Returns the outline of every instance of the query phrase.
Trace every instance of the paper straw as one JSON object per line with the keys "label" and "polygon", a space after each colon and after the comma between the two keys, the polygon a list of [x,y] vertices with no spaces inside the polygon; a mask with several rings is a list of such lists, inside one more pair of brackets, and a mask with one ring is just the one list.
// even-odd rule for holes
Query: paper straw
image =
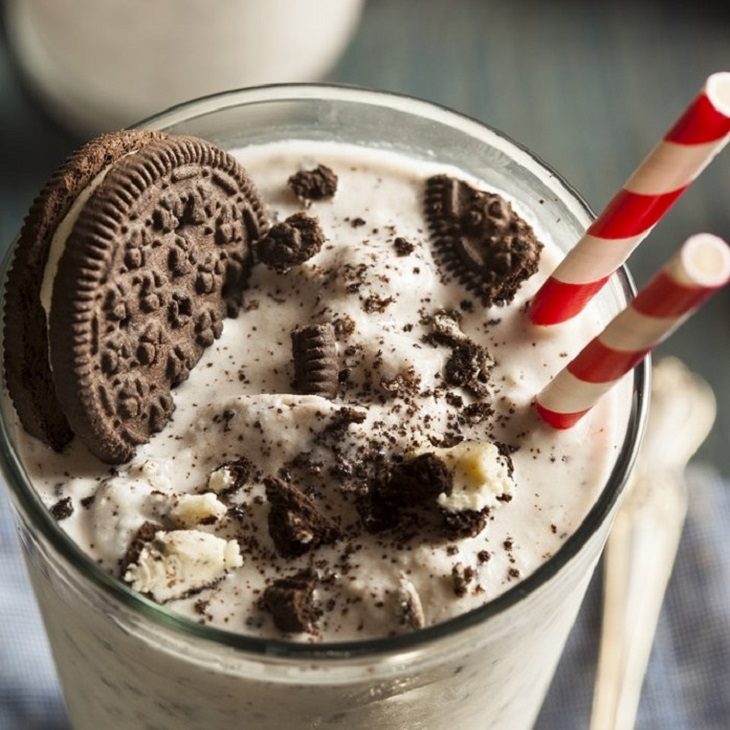
{"label": "paper straw", "polygon": [[553,379],[537,396],[535,404],[541,418],[555,429],[570,428],[625,374],[638,364],[645,356],[667,337],[711,295],[730,281],[730,248],[721,238],[708,234],[699,234],[689,238],[678,252],[639,293],[636,298]]}
{"label": "paper straw", "polygon": [[544,284],[534,297],[529,312],[530,320],[537,325],[558,324],[578,314],[658,222],[691,183],[730,139],[730,71],[711,75],[700,93],[662,140],[651,152]]}

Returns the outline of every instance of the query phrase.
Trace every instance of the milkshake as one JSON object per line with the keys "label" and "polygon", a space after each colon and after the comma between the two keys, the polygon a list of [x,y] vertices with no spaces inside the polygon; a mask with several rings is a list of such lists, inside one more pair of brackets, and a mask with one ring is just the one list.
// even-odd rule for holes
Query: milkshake
{"label": "milkshake", "polygon": [[[39,500],[54,515],[53,540],[74,550],[70,565],[35,533],[26,531],[30,568],[76,726],[221,727],[245,716],[250,727],[313,726],[384,727],[530,727],[608,529],[609,518],[636,436],[629,381],[609,396],[577,429],[559,433],[539,424],[529,405],[535,392],[605,323],[618,302],[603,301],[561,331],[544,333],[529,327],[523,306],[560,259],[563,226],[584,223],[562,186],[531,161],[517,178],[504,161],[519,165],[526,155],[486,129],[490,175],[420,144],[369,140],[351,127],[335,142],[292,133],[290,120],[279,131],[230,128],[228,147],[248,172],[266,205],[267,227],[259,239],[237,317],[224,320],[221,331],[174,393],[174,415],[128,461],[111,467],[91,454],[77,437],[59,454],[24,432],[8,412],[20,463]],[[460,201],[490,194],[487,209],[512,232],[509,270],[486,286],[461,267],[473,249],[454,262],[447,249],[448,228],[439,227],[445,201]],[[325,91],[328,101],[299,103],[338,130],[360,101],[357,92]],[[90,560],[104,589],[76,577],[73,560]],[[381,108],[366,108],[383,122],[405,102],[386,98]],[[159,126],[175,131],[200,133],[193,116]],[[222,110],[210,136],[217,142],[227,113],[246,111],[245,103]],[[541,173],[544,193],[529,179],[533,169]],[[281,108],[271,99],[273,118],[282,119]]]}

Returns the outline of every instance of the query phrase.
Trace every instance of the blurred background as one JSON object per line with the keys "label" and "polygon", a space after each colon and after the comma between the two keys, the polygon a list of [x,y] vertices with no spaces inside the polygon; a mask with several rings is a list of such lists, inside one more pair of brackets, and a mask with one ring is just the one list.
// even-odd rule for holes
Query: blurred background
{"label": "blurred background", "polygon": [[[140,0],[4,0],[5,35],[0,50],[0,245],[7,246],[16,233],[30,202],[47,176],[81,141],[102,128],[115,129],[175,103],[210,92],[254,83],[317,79],[397,91],[441,103],[506,132],[562,173],[597,211],[604,206],[713,71],[730,68],[730,2],[687,3],[680,0],[606,1],[562,0],[558,2],[469,0],[455,2],[394,0],[290,0],[151,3]],[[688,235],[703,230],[730,237],[730,159],[726,154],[708,168],[631,259],[631,270],[640,285]],[[711,383],[721,400],[730,394],[730,294],[726,290],[661,350],[677,354]],[[700,455],[730,477],[730,409],[725,408]]]}
{"label": "blurred background", "polygon": [[[63,158],[96,130],[116,128],[186,98],[235,86],[274,81],[326,80],[405,93],[443,104],[506,132],[561,172],[597,211],[603,207],[714,70],[730,70],[730,3],[669,0],[606,1],[466,0],[309,0],[147,2],[143,0],[6,0],[0,3],[3,33],[0,42],[0,247],[10,245],[38,188]],[[720,406],[716,427],[698,455],[705,479],[730,478],[730,291],[724,291],[660,350],[676,354],[713,386]],[[709,715],[698,725],[695,703],[715,701],[721,685],[702,686],[692,673],[703,657],[679,652],[688,625],[666,619],[660,629],[639,720],[639,727],[720,728]],[[697,181],[630,260],[636,282],[642,285],[689,234],[705,230],[730,238],[730,152],[724,153]],[[587,723],[595,648],[589,638],[598,628],[595,590],[588,602],[587,617],[575,632],[538,727],[585,728]],[[40,703],[23,727],[66,727],[42,719]],[[703,648],[730,668],[727,643]],[[727,491],[721,502],[703,508],[723,512],[730,525]],[[683,597],[671,589],[668,601],[679,612]],[[564,712],[568,696],[574,697],[569,721]],[[695,556],[700,561],[714,560],[710,554]],[[683,677],[666,669],[671,662]],[[5,679],[0,661],[0,688]],[[56,696],[42,702],[59,703]]]}

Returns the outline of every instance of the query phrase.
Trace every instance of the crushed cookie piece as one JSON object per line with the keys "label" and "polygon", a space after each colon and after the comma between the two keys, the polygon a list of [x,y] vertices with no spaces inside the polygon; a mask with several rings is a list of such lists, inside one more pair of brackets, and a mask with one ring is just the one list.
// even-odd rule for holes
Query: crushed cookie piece
{"label": "crushed cookie piece", "polygon": [[477,554],[478,561],[482,564],[487,562],[490,560],[491,556],[490,552],[486,550],[480,550]]}
{"label": "crushed cookie piece", "polygon": [[363,410],[359,410],[349,406],[339,408],[334,414],[332,418],[325,428],[325,433],[340,432],[345,430],[352,424],[361,424],[367,419],[367,412]]}
{"label": "crushed cookie piece", "polygon": [[399,580],[398,588],[395,595],[396,599],[396,609],[401,625],[415,630],[425,627],[425,616],[421,600],[419,595],[411,581],[402,573]]}
{"label": "crushed cookie piece", "polygon": [[207,610],[210,603],[210,599],[199,599],[195,601],[193,607],[195,612],[199,615],[208,618]]}
{"label": "crushed cookie piece", "polygon": [[287,183],[289,187],[300,200],[313,201],[334,197],[337,189],[338,178],[331,168],[320,164],[312,170],[301,170],[291,175],[288,179]]}
{"label": "crushed cookie piece", "polygon": [[458,409],[462,409],[464,403],[463,398],[459,395],[455,393],[451,392],[447,392],[444,397],[447,403],[453,407]]}
{"label": "crushed cookie piece", "polygon": [[124,575],[129,566],[138,562],[141,553],[146,544],[152,541],[157,533],[164,530],[162,525],[149,521],[145,521],[137,530],[134,534],[125,553],[120,560],[119,565],[120,571],[120,575]]}
{"label": "crushed cookie piece", "polygon": [[266,477],[264,481],[267,498],[270,504],[268,522],[269,532],[279,554],[285,557],[296,557],[322,545],[335,542],[340,536],[340,530],[332,520],[322,513],[314,501],[293,485],[273,477]]}
{"label": "crushed cookie piece", "polygon": [[276,580],[265,589],[263,596],[263,606],[271,615],[275,625],[279,630],[289,633],[314,633],[316,623],[321,615],[321,611],[314,601],[314,590],[317,580],[317,575],[310,567],[287,577]]}
{"label": "crushed cookie piece", "polygon": [[346,339],[354,333],[356,328],[356,324],[353,318],[346,314],[342,314],[334,319],[333,323],[335,335],[338,340]]}
{"label": "crushed cookie piece", "polygon": [[415,249],[415,244],[400,236],[395,238],[393,244],[397,255],[402,257],[411,254]]}
{"label": "crushed cookie piece", "polygon": [[371,294],[363,301],[362,306],[363,310],[367,313],[382,313],[391,304],[396,300],[391,296],[384,298],[376,294]]}
{"label": "crushed cookie piece", "polygon": [[466,423],[472,425],[476,425],[491,417],[494,413],[493,407],[488,403],[484,401],[477,401],[464,407],[460,414],[460,418]]}
{"label": "crushed cookie piece", "polygon": [[492,363],[484,348],[471,341],[455,346],[444,368],[444,379],[451,385],[463,387],[479,397],[483,397],[488,394],[487,385],[489,373]]}
{"label": "crushed cookie piece", "polygon": [[452,487],[452,476],[442,459],[429,452],[427,452],[393,466],[388,479],[381,482],[375,496],[378,501],[392,507],[413,507],[435,501],[439,494],[444,493],[450,494]]}
{"label": "crushed cookie piece", "polygon": [[230,495],[237,491],[254,478],[257,471],[249,459],[244,456],[241,456],[220,466],[210,474],[207,483],[208,489],[217,494]]}
{"label": "crushed cookie piece", "polygon": [[542,244],[538,240],[533,230],[513,209],[510,203],[497,194],[477,190],[465,182],[442,174],[431,177],[426,181],[425,211],[437,256],[445,269],[457,278],[466,289],[480,298],[485,306],[509,304],[514,297],[521,284],[537,271]]}
{"label": "crushed cookie piece", "polygon": [[456,512],[449,511],[445,509],[441,510],[442,521],[445,531],[449,536],[463,538],[477,536],[485,527],[490,512],[489,508],[484,508],[480,511],[472,510],[464,510]]}
{"label": "crushed cookie piece", "polygon": [[336,395],[339,387],[339,367],[334,328],[331,323],[300,327],[294,330],[291,335],[295,374],[293,386],[297,392],[332,398]]}
{"label": "crushed cookie piece", "polygon": [[417,394],[421,383],[420,377],[415,372],[415,368],[411,366],[408,368],[399,372],[391,378],[383,376],[380,380],[380,386],[385,392],[394,397],[402,397],[411,396]]}
{"label": "crushed cookie piece", "polygon": [[469,583],[474,579],[476,573],[473,567],[469,566],[465,566],[460,562],[453,566],[451,575],[452,579],[454,593],[459,597],[463,597],[467,592]]}
{"label": "crushed cookie piece", "polygon": [[256,252],[259,260],[269,267],[281,274],[287,273],[290,269],[305,262],[320,251],[325,239],[317,218],[312,217],[302,211],[287,218],[284,222],[273,225],[269,230],[256,244]]}
{"label": "crushed cookie piece", "polygon": [[72,515],[74,511],[73,503],[71,497],[66,497],[57,501],[50,509],[52,516],[58,521],[66,519]]}
{"label": "crushed cookie piece", "polygon": [[435,313],[431,319],[431,329],[433,340],[452,346],[457,346],[463,343],[469,342],[469,338],[461,329],[459,323],[460,318],[458,313],[443,310]]}
{"label": "crushed cookie piece", "polygon": [[94,503],[96,498],[96,494],[92,494],[80,500],[80,504],[81,504],[83,508],[88,509],[92,507]]}

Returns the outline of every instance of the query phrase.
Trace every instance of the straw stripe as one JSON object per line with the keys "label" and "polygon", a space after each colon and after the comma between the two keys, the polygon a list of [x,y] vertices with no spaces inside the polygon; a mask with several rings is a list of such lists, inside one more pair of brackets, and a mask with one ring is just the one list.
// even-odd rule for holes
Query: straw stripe
{"label": "straw stripe", "polygon": [[[730,73],[717,73],[709,77],[702,91],[609,203],[606,208],[534,297],[529,312],[532,322],[538,325],[556,324],[577,315],[602,287],[609,276],[620,266],[730,138]],[[606,249],[602,255],[596,255],[596,248],[601,245]]]}
{"label": "straw stripe", "polygon": [[596,338],[580,353],[580,357],[576,359],[568,365],[568,371],[577,379],[586,383],[604,384],[616,380],[637,365],[652,348],[648,347],[635,350],[627,350],[615,349]]}
{"label": "straw stripe", "polygon": [[536,403],[536,409],[542,420],[554,428],[561,430],[568,429],[577,423],[590,409],[585,410],[573,413],[560,413],[552,411]]}
{"label": "straw stripe", "polygon": [[678,252],[639,293],[636,298],[553,379],[536,398],[536,408],[542,419],[555,428],[568,428],[576,423],[619,379],[633,368],[653,349],[668,336],[710,296],[730,280],[730,249],[723,240],[709,234],[699,234],[688,239]]}
{"label": "straw stripe", "polygon": [[[665,140],[681,144],[700,144],[718,139],[727,133],[727,121],[726,110],[717,109],[721,99],[712,100],[708,94],[707,90],[728,82],[721,78],[728,73],[717,73],[709,77],[705,87],[665,136]],[[728,92],[719,88],[716,95],[721,96]]]}
{"label": "straw stripe", "polygon": [[[622,190],[613,198],[604,211],[588,229],[588,233],[598,238],[609,239],[619,239],[631,236],[637,237],[639,242],[662,217],[684,191],[686,185],[669,193],[657,194],[641,194]],[[617,267],[614,260],[614,272]],[[557,276],[559,268],[554,275]],[[584,245],[581,240],[580,245]]]}
{"label": "straw stripe", "polygon": [[530,313],[533,323],[538,324],[556,323],[568,320],[580,312],[595,294],[603,287],[608,277],[586,284],[564,282],[550,276],[544,283],[539,293],[541,298],[533,300]]}
{"label": "straw stripe", "polygon": [[565,259],[562,271],[563,283],[570,283],[579,284],[584,281],[589,272],[593,272],[597,280],[610,277],[614,270],[614,262],[617,255],[628,256],[640,240],[641,236],[612,239],[608,246],[605,239],[598,238],[588,233],[584,237],[584,245],[571,256]]}
{"label": "straw stripe", "polygon": [[634,351],[654,346],[660,342],[664,335],[667,325],[666,319],[676,319],[678,316],[668,317],[658,317],[646,315],[639,312],[633,306],[628,308],[614,321],[613,326],[602,334],[601,341],[605,346],[617,351]]}
{"label": "straw stripe", "polygon": [[[689,309],[699,306],[713,291],[701,289],[679,282],[669,273],[662,271],[641,291],[641,296],[636,298],[633,303],[633,311],[655,318],[662,317],[677,317]],[[666,292],[672,292],[668,297]]]}
{"label": "straw stripe", "polygon": [[687,186],[704,168],[714,156],[718,145],[724,144],[724,139],[693,145],[681,144],[665,141],[661,141],[624,185],[626,190],[634,193],[648,195],[669,193]]}

